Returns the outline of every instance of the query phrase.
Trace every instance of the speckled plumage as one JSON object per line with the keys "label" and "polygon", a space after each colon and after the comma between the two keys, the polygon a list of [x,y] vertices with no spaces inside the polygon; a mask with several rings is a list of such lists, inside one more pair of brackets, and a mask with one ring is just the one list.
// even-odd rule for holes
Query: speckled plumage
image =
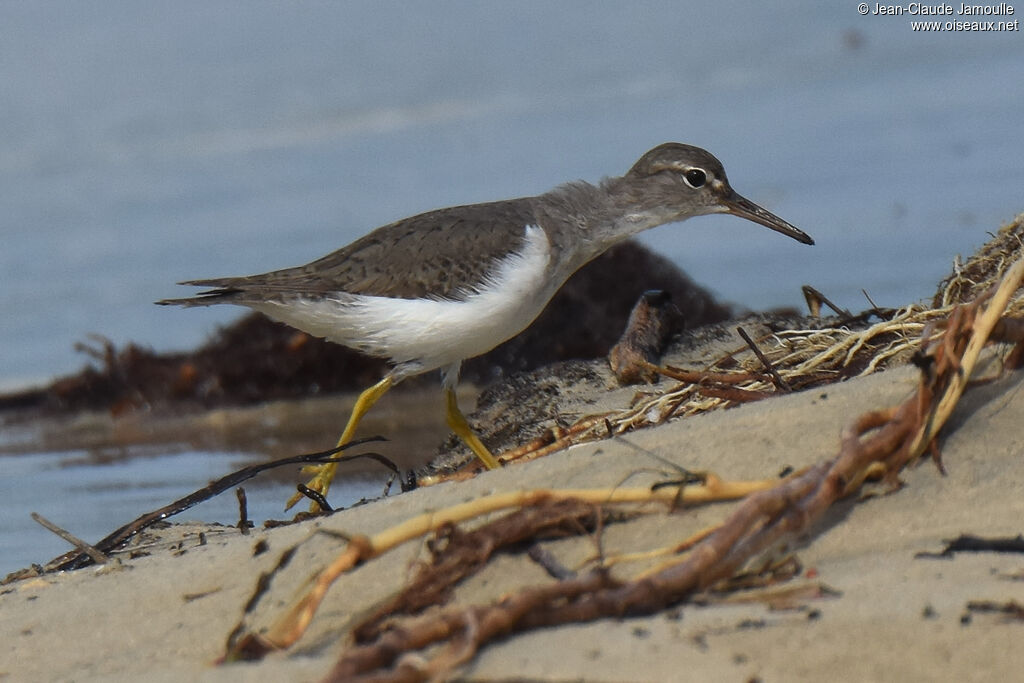
{"label": "speckled plumage", "polygon": [[[494,259],[521,246],[524,227],[534,222],[530,199],[518,199],[436,210],[398,221],[377,229],[345,247],[305,265],[252,276],[189,281],[182,284],[216,287],[234,292],[217,292],[211,296],[239,299],[238,303],[263,295],[275,293],[316,295],[336,292],[410,299],[431,297],[454,298],[462,290],[469,290],[480,281],[483,271],[490,267]],[[200,294],[199,301],[185,300],[181,303],[206,303]]]}

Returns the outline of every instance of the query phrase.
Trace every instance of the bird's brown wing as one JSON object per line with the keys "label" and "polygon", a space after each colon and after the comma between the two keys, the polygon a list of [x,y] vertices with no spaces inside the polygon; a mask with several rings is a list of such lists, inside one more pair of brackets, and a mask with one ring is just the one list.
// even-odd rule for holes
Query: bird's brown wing
{"label": "bird's brown wing", "polygon": [[379,228],[347,246],[306,265],[251,276],[193,280],[180,283],[217,288],[189,299],[169,300],[161,303],[201,305],[211,303],[244,303],[269,296],[295,294],[315,295],[336,292],[403,298],[452,298],[476,286],[497,261],[523,244],[526,226],[536,224],[531,199],[525,198],[491,203],[446,208],[414,216]]}

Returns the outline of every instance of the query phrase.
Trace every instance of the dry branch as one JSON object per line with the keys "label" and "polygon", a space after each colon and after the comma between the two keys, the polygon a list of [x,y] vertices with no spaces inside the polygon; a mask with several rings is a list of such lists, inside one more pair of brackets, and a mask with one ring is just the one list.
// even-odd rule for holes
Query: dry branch
{"label": "dry branch", "polygon": [[687,484],[683,487],[539,490],[511,492],[482,497],[469,502],[417,516],[371,537],[358,535],[350,537],[348,546],[332,563],[313,578],[311,588],[302,596],[264,633],[258,633],[253,629],[237,628],[232,632],[240,635],[231,639],[225,658],[229,660],[261,658],[268,652],[289,647],[301,637],[333,582],[346,572],[408,541],[462,522],[507,509],[523,509],[556,501],[572,500],[591,505],[610,505],[660,502],[669,506],[690,505],[725,500],[735,500],[772,486],[775,481],[725,482],[710,474],[702,485]]}

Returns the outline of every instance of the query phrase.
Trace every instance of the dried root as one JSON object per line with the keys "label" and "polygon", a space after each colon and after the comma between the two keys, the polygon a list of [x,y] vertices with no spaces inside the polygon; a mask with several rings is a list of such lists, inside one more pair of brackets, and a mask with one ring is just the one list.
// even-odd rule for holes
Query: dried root
{"label": "dried root", "polygon": [[[775,481],[725,482],[710,474],[702,485],[687,484],[683,487],[543,490],[524,491],[496,494],[412,518],[372,537],[351,536],[346,550],[313,579],[311,588],[298,600],[263,634],[239,624],[230,639],[226,659],[257,659],[270,651],[287,648],[297,641],[308,626],[328,589],[344,573],[410,540],[432,533],[443,533],[457,523],[479,518],[497,511],[512,509],[527,510],[535,506],[568,500],[588,505],[613,505],[660,502],[673,506],[739,499],[773,485]],[[547,524],[542,516],[535,519],[538,524]],[[257,595],[261,594],[265,586],[257,587]]]}

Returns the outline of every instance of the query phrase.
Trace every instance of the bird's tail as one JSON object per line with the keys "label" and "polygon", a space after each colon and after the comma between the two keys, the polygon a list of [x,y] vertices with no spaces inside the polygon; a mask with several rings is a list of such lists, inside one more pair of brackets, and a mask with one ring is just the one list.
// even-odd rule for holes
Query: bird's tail
{"label": "bird's tail", "polygon": [[[238,303],[234,300],[243,290],[228,286],[221,287],[200,293],[192,297],[162,300],[154,302],[158,305],[175,305],[188,307],[201,306],[206,306],[225,303]],[[183,285],[218,286],[221,281],[209,280],[201,280],[199,281],[189,281],[178,283]]]}

